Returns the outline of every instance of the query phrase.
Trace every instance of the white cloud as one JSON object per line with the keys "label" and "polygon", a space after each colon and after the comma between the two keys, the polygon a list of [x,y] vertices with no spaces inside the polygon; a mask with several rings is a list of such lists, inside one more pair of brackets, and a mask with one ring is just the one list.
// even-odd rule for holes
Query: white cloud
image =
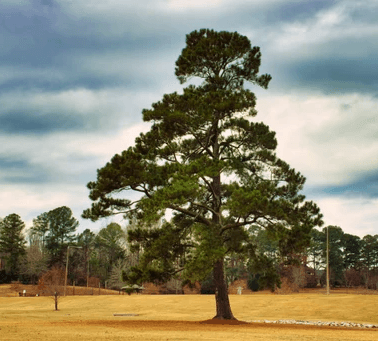
{"label": "white cloud", "polygon": [[[260,97],[257,103],[258,114],[256,120],[260,120],[269,125],[272,130],[277,132],[278,148],[278,155],[302,173],[312,185],[325,185],[329,184],[338,185],[344,184],[378,167],[378,118],[376,114],[378,100],[370,96],[355,94],[327,96],[321,95],[314,95],[306,96],[299,94],[295,96],[277,95]],[[350,109],[342,109],[346,107]]]}
{"label": "white cloud", "polygon": [[361,9],[367,12],[373,8],[378,11],[378,3],[373,4],[363,1],[348,0],[339,2],[333,7],[317,12],[315,16],[304,21],[297,21],[286,23],[279,27],[275,27],[268,33],[269,39],[273,44],[270,48],[274,49],[275,53],[289,54],[291,59],[296,58],[323,56],[327,54],[337,55],[338,52],[343,53],[343,56],[358,56],[362,52],[357,49],[344,49],[340,51],[334,49],[327,51],[319,46],[332,42],[339,44],[341,40],[352,39],[369,38],[378,37],[378,21],[366,22],[362,21],[358,22],[353,19],[353,13],[357,10]]}
{"label": "white cloud", "polygon": [[[80,221],[79,233],[86,228],[96,231],[107,224],[114,220],[126,224],[121,218],[112,217],[95,223],[82,219],[81,215],[83,211],[91,206],[91,201],[88,197],[89,192],[86,187],[87,181],[96,181],[96,169],[103,167],[108,162],[114,154],[119,153],[133,145],[136,137],[142,132],[147,132],[149,128],[149,123],[140,123],[135,125],[125,127],[112,134],[107,134],[65,133],[64,132],[46,136],[0,136],[0,144],[5,147],[2,151],[3,156],[10,155],[14,160],[26,158],[31,165],[39,167],[54,177],[53,181],[48,181],[34,185],[22,183],[2,184],[0,195],[1,209],[1,218],[13,213],[18,213],[29,228],[32,224],[32,220],[42,213],[61,206],[67,206],[71,208],[75,217]],[[11,176],[24,176],[31,175],[32,170],[30,166],[28,169],[13,170]],[[86,179],[81,183],[70,183],[69,178],[75,179],[84,174]],[[5,176],[10,175],[9,170],[0,173]]]}
{"label": "white cloud", "polygon": [[2,204],[2,212],[8,212],[5,215],[16,213],[20,215],[26,215],[30,211],[41,210],[41,213],[59,206],[62,206],[74,201],[82,201],[81,199],[76,197],[77,191],[74,187],[66,185],[62,186],[52,186],[53,188],[28,185],[16,186],[12,185],[2,184],[2,190],[0,193],[0,200]]}
{"label": "white cloud", "polygon": [[[140,123],[135,125],[129,126],[112,133],[104,134],[79,132],[75,133],[71,132],[63,132],[52,135],[44,136],[6,136],[4,135],[0,137],[0,144],[4,146],[0,155],[5,159],[20,160],[27,160],[30,168],[27,174],[23,168],[13,170],[11,175],[8,169],[0,172],[1,176],[31,176],[40,177],[42,174],[31,174],[32,171],[37,172],[40,170],[60,184],[66,182],[71,176],[73,180],[77,181],[75,177],[86,175],[95,177],[96,169],[104,166],[111,158],[114,154],[119,153],[133,145],[136,137],[142,132],[149,131],[149,123]],[[39,184],[47,188],[51,185],[51,180],[46,179],[46,184]],[[83,182],[83,187],[87,184]]]}
{"label": "white cloud", "polygon": [[[0,96],[1,107],[0,114],[12,111],[21,112],[30,112],[31,115],[52,114],[65,115],[75,117],[82,117],[88,129],[95,130],[100,126],[102,130],[115,129],[119,129],[120,122],[126,125],[128,124],[142,121],[142,116],[141,112],[144,107],[150,107],[152,102],[160,99],[161,94],[156,94],[152,92],[139,91],[122,88],[106,88],[98,90],[93,90],[82,88],[52,92],[32,91],[21,91],[3,92]],[[16,137],[0,137],[0,139],[15,139]],[[30,141],[34,137],[25,137]],[[5,149],[9,148],[7,143]],[[49,130],[44,133],[48,134]]]}
{"label": "white cloud", "polygon": [[67,206],[71,208],[84,201],[85,187],[81,190],[73,186],[65,185],[63,186],[58,186],[54,185],[46,186],[20,185],[2,185],[2,190],[0,193],[0,200],[2,204],[1,213],[3,217],[13,213],[17,213],[29,228],[32,224],[32,220],[42,213],[61,206]]}
{"label": "white cloud", "polygon": [[89,192],[84,184],[81,186],[77,185],[61,184],[57,185],[53,184],[41,186],[26,185],[22,185],[2,185],[2,190],[0,193],[0,200],[2,204],[1,213],[2,218],[10,214],[14,213],[18,214],[25,223],[26,227],[25,233],[33,224],[33,220],[43,212],[47,212],[58,207],[65,206],[71,208],[74,217],[78,220],[80,224],[77,230],[77,234],[87,228],[96,231],[113,220],[112,218],[104,219],[96,223],[80,218],[83,211],[91,206],[91,202],[88,196]]}
{"label": "white cloud", "polygon": [[109,161],[114,154],[119,153],[126,149],[130,146],[134,145],[135,139],[140,133],[149,131],[150,127],[150,123],[140,123],[119,130],[116,134],[111,134],[99,136],[97,134],[79,135],[72,136],[64,147],[68,150],[74,150],[82,155],[90,155],[96,157],[101,167],[105,165],[105,163]]}
{"label": "white cloud", "polygon": [[378,213],[377,209],[378,203],[378,199],[370,200],[359,198],[348,199],[340,197],[326,197],[317,200],[317,203],[321,210],[324,216],[324,227],[331,225],[335,225],[342,228],[344,232],[362,237],[368,234],[377,234],[375,223],[378,219]]}

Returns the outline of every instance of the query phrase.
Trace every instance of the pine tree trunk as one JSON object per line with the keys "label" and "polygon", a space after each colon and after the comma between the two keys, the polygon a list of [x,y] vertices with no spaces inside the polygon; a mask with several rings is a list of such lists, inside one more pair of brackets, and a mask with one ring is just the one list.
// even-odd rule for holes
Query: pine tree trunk
{"label": "pine tree trunk", "polygon": [[213,319],[237,320],[232,313],[229,300],[227,287],[225,282],[223,264],[223,259],[220,259],[215,263],[214,268],[214,278],[216,290],[215,296],[216,302],[216,315]]}
{"label": "pine tree trunk", "polygon": [[[232,313],[229,300],[227,287],[226,285],[223,266],[223,258],[220,258],[214,265],[213,273],[216,291],[215,295],[216,301],[216,316],[212,319],[236,320]],[[220,174],[221,170],[219,170],[219,174],[213,177],[212,187],[213,195],[213,214],[212,219],[214,226],[218,226],[220,222],[221,208],[221,178]],[[218,120],[214,122],[214,128],[213,145],[212,143],[213,151],[213,157],[215,161],[219,161],[219,157],[218,124],[219,124]]]}

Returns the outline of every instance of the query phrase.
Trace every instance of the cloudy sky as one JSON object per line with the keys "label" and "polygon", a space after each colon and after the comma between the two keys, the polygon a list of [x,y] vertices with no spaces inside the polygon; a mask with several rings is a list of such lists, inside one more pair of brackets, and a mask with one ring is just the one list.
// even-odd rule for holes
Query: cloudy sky
{"label": "cloudy sky", "polygon": [[96,169],[103,167],[113,155],[127,148],[142,131],[148,131],[149,125],[142,121],[141,110],[160,100],[163,94],[183,89],[174,75],[174,64],[185,45],[185,35],[194,30],[209,28],[216,30],[236,31],[250,39],[253,46],[260,46],[262,53],[261,73],[269,73],[273,77],[268,90],[253,88],[257,96],[258,120],[266,123],[278,134],[278,155],[307,178],[304,194],[319,205],[324,215],[325,225],[339,225],[345,232],[361,236],[378,233],[378,2],[369,0],[138,0],[0,0],[0,218],[12,213],[18,213],[29,228],[33,219],[41,213],[64,205],[70,207],[80,223],[79,232],[87,228],[97,231],[111,220],[93,223],[80,218],[82,211],[90,206],[86,184],[96,179]]}

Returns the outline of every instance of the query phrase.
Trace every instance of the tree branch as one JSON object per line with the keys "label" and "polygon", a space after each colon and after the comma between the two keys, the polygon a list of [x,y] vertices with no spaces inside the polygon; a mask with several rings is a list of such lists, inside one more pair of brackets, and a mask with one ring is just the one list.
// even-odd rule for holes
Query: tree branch
{"label": "tree branch", "polygon": [[232,223],[234,224],[228,224],[224,226],[221,230],[220,235],[221,235],[226,231],[230,229],[238,228],[239,227],[252,224],[257,222],[258,219],[262,217],[257,216],[252,220],[246,220],[242,222]]}
{"label": "tree branch", "polygon": [[199,214],[186,209],[180,207],[175,205],[169,205],[168,208],[172,209],[192,217],[196,219],[194,220],[198,220],[208,226],[211,226],[212,224],[209,220]]}

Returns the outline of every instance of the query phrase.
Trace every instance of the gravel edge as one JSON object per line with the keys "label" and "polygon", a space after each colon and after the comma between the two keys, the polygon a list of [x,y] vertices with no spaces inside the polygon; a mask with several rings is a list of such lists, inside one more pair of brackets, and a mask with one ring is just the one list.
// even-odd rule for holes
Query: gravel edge
{"label": "gravel edge", "polygon": [[295,320],[245,320],[245,322],[254,323],[278,324],[289,324],[304,325],[327,326],[339,327],[352,328],[363,328],[367,329],[378,328],[378,325],[370,324],[359,323],[349,322],[341,321],[343,322],[329,321],[315,321]]}

